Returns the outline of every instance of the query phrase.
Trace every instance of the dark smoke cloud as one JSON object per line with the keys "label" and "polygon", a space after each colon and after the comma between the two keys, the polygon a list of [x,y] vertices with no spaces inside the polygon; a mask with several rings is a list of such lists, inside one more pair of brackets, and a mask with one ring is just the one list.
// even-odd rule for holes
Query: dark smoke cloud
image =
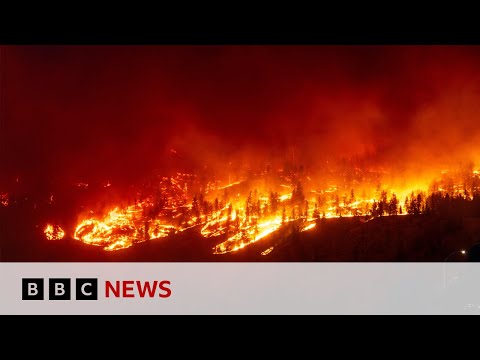
{"label": "dark smoke cloud", "polygon": [[2,159],[4,175],[24,174],[42,182],[50,182],[55,178],[112,178],[126,182],[144,176],[154,169],[167,171],[175,164],[188,168],[207,166],[219,168],[231,160],[259,162],[286,156],[294,149],[304,161],[314,164],[325,157],[362,156],[373,164],[401,169],[405,173],[452,163],[471,160],[480,165],[479,149],[480,131],[477,124],[480,113],[480,49],[475,46],[136,46],[11,46],[6,48],[6,105],[2,140],[6,145]]}

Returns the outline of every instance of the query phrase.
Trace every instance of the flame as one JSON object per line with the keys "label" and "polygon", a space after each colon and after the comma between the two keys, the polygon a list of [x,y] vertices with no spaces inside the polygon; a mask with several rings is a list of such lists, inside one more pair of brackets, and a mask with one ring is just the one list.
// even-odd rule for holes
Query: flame
{"label": "flame", "polygon": [[237,181],[232,183],[227,184],[227,185],[216,188],[216,190],[223,190],[234,186],[237,185],[241,184],[244,180],[239,180],[241,181]]}
{"label": "flame", "polygon": [[281,218],[275,218],[275,219],[258,223],[255,225],[242,225],[241,231],[232,236],[225,241],[215,246],[214,250],[214,254],[222,254],[238,250],[244,248],[244,247],[260,240],[271,234],[280,228],[282,224]]}
{"label": "flame", "polygon": [[99,220],[92,218],[84,220],[76,227],[74,234],[74,239],[93,245],[101,246],[107,251],[123,249],[130,247],[135,243],[168,236],[170,232],[175,231],[173,226],[163,223],[159,220],[142,222],[140,215],[142,208],[145,204],[129,206],[124,212],[117,207],[109,212],[106,216]]}
{"label": "flame", "polygon": [[[77,226],[74,233],[74,239],[93,245],[100,246],[107,251],[123,249],[130,247],[135,243],[166,237],[170,234],[185,230],[194,224],[194,220],[190,219],[181,226],[173,226],[174,220],[182,216],[182,213],[189,209],[185,204],[185,191],[182,182],[188,174],[178,174],[178,178],[163,178],[160,187],[169,196],[161,196],[156,200],[149,198],[124,208],[116,207],[109,211],[105,216],[98,218],[92,217],[82,220]],[[160,210],[159,206],[160,202],[162,206]],[[147,215],[151,212],[155,215]]]}
{"label": "flame", "polygon": [[[365,184],[357,182],[355,188],[325,180],[322,187],[305,189],[293,176],[280,174],[279,179],[284,183],[277,183],[277,193],[264,187],[259,191],[248,180],[242,179],[222,184],[220,180],[210,181],[199,187],[204,191],[189,191],[199,184],[195,175],[179,173],[171,177],[163,177],[153,190],[140,195],[133,205],[112,207],[105,215],[89,212],[87,217],[81,218],[74,232],[74,238],[85,243],[102,247],[106,251],[125,249],[137,243],[162,238],[190,229],[196,229],[203,238],[210,238],[217,243],[212,249],[214,254],[223,254],[238,251],[271,235],[292,224],[296,224],[302,232],[313,230],[319,218],[362,217],[363,223],[377,216],[404,215],[425,211],[427,194],[434,192],[472,199],[474,193],[480,193],[479,171],[475,170],[466,180],[455,172],[443,170],[441,175],[432,182],[416,180],[401,187],[372,182]],[[244,184],[240,190],[226,191],[239,184]],[[315,184],[311,177],[307,184]]]}
{"label": "flame", "polygon": [[48,241],[49,240],[60,240],[64,238],[65,234],[64,230],[59,226],[58,225],[54,225],[48,224],[44,230],[44,233]]}

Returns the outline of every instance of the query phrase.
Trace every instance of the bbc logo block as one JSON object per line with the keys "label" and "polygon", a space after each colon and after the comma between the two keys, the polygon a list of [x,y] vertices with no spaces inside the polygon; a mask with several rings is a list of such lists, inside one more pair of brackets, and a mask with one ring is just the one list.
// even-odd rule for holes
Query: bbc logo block
{"label": "bbc logo block", "polygon": [[44,278],[26,278],[22,280],[22,300],[44,300]]}
{"label": "bbc logo block", "polygon": [[68,278],[50,278],[49,281],[49,300],[71,300],[71,280]]}
{"label": "bbc logo block", "polygon": [[[69,278],[48,278],[48,300],[72,300],[72,280]],[[94,278],[77,278],[75,281],[75,300],[98,300],[98,279]],[[41,278],[22,278],[22,300],[44,300],[45,288],[45,279]]]}
{"label": "bbc logo block", "polygon": [[77,278],[76,281],[76,300],[98,300],[98,280],[95,278]]}

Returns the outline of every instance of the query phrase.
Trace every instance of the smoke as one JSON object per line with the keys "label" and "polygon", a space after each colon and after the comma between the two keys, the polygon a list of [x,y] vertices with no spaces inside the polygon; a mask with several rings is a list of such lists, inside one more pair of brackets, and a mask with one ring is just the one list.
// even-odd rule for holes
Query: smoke
{"label": "smoke", "polygon": [[255,166],[265,162],[280,167],[284,159],[293,157],[310,168],[319,168],[325,160],[354,157],[361,158],[372,166],[379,166],[402,178],[416,178],[436,173],[440,169],[472,161],[480,167],[478,118],[480,114],[480,48],[476,46],[8,46],[7,50],[6,73],[6,107],[2,139],[6,144],[2,159],[5,179],[21,174],[49,184],[66,179],[107,179],[127,183],[155,171],[167,173],[176,167],[188,170],[211,169],[217,173],[241,164]]}

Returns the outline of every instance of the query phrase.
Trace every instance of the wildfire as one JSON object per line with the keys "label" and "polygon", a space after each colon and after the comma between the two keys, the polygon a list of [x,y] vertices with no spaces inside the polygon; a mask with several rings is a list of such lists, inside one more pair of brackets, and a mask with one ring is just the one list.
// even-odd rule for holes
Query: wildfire
{"label": "wildfire", "polygon": [[65,234],[64,230],[61,227],[57,225],[52,225],[48,224],[44,230],[44,233],[48,241],[49,240],[60,240],[64,238]]}
{"label": "wildfire", "polygon": [[[77,240],[93,245],[100,246],[107,251],[124,249],[141,242],[163,238],[190,229],[195,229],[204,238],[210,238],[216,242],[212,250],[214,254],[223,254],[240,250],[292,225],[301,232],[312,230],[320,218],[348,217],[361,217],[364,223],[377,216],[420,214],[432,206],[427,194],[435,193],[472,199],[474,194],[480,194],[480,179],[476,170],[463,179],[442,170],[442,177],[431,183],[428,192],[426,185],[417,182],[411,186],[416,190],[397,189],[378,183],[378,177],[369,183],[363,184],[358,180],[353,182],[355,188],[349,184],[336,185],[326,179],[323,187],[303,189],[303,182],[292,176],[279,176],[279,183],[273,185],[274,190],[263,187],[260,191],[252,185],[252,190],[247,190],[250,184],[265,183],[243,179],[223,184],[218,180],[207,182],[202,185],[194,175],[179,173],[175,176],[162,178],[138,196],[131,205],[114,207],[104,215],[91,212],[77,224],[73,237]],[[63,238],[64,232],[49,225],[45,231],[48,238]],[[314,183],[310,177],[309,183]]]}

